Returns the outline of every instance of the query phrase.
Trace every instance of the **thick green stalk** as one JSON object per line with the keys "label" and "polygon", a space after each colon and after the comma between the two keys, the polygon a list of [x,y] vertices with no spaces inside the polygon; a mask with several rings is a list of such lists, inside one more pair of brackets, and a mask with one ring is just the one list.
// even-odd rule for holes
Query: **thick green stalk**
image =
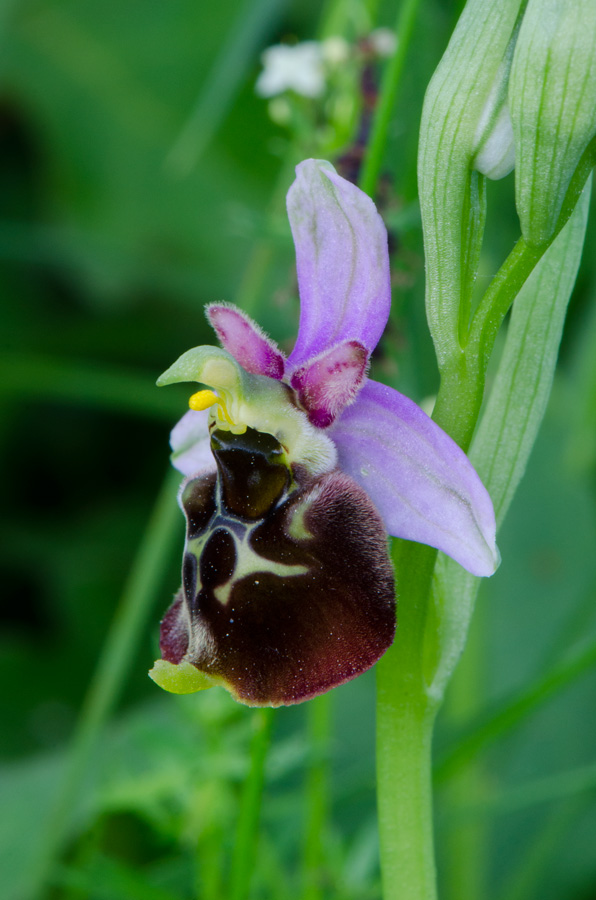
{"label": "thick green stalk", "polygon": [[[432,827],[432,801],[430,789],[431,739],[435,711],[443,695],[447,662],[457,657],[440,645],[445,608],[429,606],[429,596],[435,553],[428,548],[419,548],[403,543],[395,556],[399,601],[399,624],[395,644],[378,665],[378,772],[381,849],[385,900],[428,900],[435,897]],[[531,248],[522,239],[497,275],[477,313],[472,329],[474,337],[462,351],[458,366],[443,373],[442,392],[434,418],[466,449],[477,422],[483,395],[485,369],[498,327],[511,303],[547,248]],[[437,668],[444,672],[440,685],[435,684]],[[467,629],[467,622],[457,620],[459,629]]]}
{"label": "thick green stalk", "polygon": [[399,623],[395,643],[377,665],[377,776],[381,863],[384,900],[432,900],[436,897],[431,780],[431,750],[435,705],[426,692],[424,672],[424,635],[427,613],[427,601],[436,552],[432,548],[396,541],[394,555],[400,600]]}
{"label": "thick green stalk", "polygon": [[546,249],[529,247],[521,237],[492,281],[484,296],[474,318],[469,342],[456,359],[452,359],[442,368],[441,383],[432,417],[465,451],[469,448],[483,400],[486,370],[498,331],[510,306]]}

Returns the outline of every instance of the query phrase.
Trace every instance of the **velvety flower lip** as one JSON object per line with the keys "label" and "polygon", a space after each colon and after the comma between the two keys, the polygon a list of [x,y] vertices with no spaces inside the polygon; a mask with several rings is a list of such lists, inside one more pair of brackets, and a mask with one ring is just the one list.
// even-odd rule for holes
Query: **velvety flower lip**
{"label": "velvety flower lip", "polygon": [[[428,544],[446,553],[475,575],[490,576],[499,564],[493,506],[487,492],[465,454],[418,406],[399,392],[366,378],[367,362],[386,325],[390,304],[389,265],[386,230],[371,200],[355,186],[341,178],[327,162],[307,159],[297,167],[297,177],[288,194],[288,212],[296,249],[301,312],[297,342],[288,359],[249,317],[231,305],[213,304],[206,311],[225,349],[249,372],[284,382],[294,388],[296,399],[316,429],[321,429],[335,445],[340,468],[362,486],[379,510],[390,535]],[[194,475],[196,462],[207,460],[208,435],[203,412],[188,412],[172,433],[173,463],[185,475]]]}
{"label": "velvety flower lip", "polygon": [[161,686],[176,693],[190,693],[216,683],[226,687],[237,700],[251,706],[278,706],[301,702],[357,676],[372,666],[391,644],[395,633],[395,586],[382,519],[368,496],[349,476],[336,469],[313,479],[300,465],[291,473],[283,462],[284,450],[272,435],[248,428],[244,434],[214,430],[211,443],[219,473],[199,473],[183,483],[179,499],[187,521],[181,589],[162,622],[160,640],[161,657],[149,675]]}

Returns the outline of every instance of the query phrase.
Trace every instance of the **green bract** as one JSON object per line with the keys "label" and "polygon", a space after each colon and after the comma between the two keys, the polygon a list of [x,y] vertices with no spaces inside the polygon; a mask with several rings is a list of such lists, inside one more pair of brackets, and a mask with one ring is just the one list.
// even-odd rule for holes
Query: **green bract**
{"label": "green bract", "polygon": [[421,124],[419,162],[419,188],[425,243],[427,286],[427,314],[440,366],[458,356],[469,320],[469,298],[475,277],[485,214],[483,177],[473,170],[474,160],[494,126],[502,106],[508,59],[521,5],[520,0],[502,0],[498,4],[481,0],[471,0],[465,7],[448,47],[430,83],[426,94]]}
{"label": "green bract", "polygon": [[592,0],[529,0],[516,46],[509,87],[509,101],[515,136],[516,171],[516,202],[524,237],[529,244],[540,245],[553,236],[570,181],[587,146],[596,133],[596,3]]}

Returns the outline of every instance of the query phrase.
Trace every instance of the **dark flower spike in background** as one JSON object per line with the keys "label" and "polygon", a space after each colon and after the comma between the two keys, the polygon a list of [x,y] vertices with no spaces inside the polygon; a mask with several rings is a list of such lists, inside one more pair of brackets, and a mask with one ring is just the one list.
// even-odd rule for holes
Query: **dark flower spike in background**
{"label": "dark flower spike in background", "polygon": [[288,359],[244,313],[231,305],[211,304],[207,314],[224,348],[201,347],[187,352],[157,381],[160,385],[192,380],[211,387],[190,397],[191,409],[172,431],[173,463],[188,478],[181,487],[180,502],[187,521],[182,587],[161,624],[161,653],[150,675],[164,688],[182,694],[220,683],[245,704],[275,706],[303,701],[352,678],[369,668],[392,643],[395,624],[393,575],[387,552],[387,534],[436,546],[477,576],[491,575],[498,564],[493,507],[490,498],[464,453],[416,404],[389,387],[367,379],[368,362],[387,322],[391,302],[386,229],[370,198],[343,178],[327,162],[308,160],[297,166],[297,177],[288,194],[288,211],[296,249],[301,308],[299,334]]}

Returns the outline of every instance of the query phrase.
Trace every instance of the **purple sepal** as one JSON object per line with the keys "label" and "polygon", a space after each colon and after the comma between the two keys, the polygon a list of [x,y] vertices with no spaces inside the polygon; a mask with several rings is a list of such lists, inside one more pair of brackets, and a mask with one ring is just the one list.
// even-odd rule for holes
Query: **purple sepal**
{"label": "purple sepal", "polygon": [[371,199],[354,185],[340,177],[329,163],[311,159],[300,163],[296,169],[297,176],[288,193],[287,208],[295,244],[301,309],[297,341],[288,361],[292,367],[298,367],[336,345],[348,341],[359,341],[370,353],[378,342],[388,319],[390,304],[390,279],[386,229]]}
{"label": "purple sepal", "polygon": [[495,517],[490,497],[465,454],[415,403],[391,388],[369,380],[361,390],[356,403],[346,409],[329,434],[337,445],[339,466],[365,489],[381,513],[389,533],[398,537],[431,545],[448,554],[474,575],[485,576],[493,574],[500,560],[495,542]]}
{"label": "purple sepal", "polygon": [[363,383],[368,365],[368,351],[356,341],[349,341],[332,348],[293,372],[291,380],[291,385],[298,395],[299,402],[306,411],[309,419],[313,425],[322,428],[328,427],[355,397]]}
{"label": "purple sepal", "polygon": [[208,424],[209,410],[197,411],[189,410],[178,422],[171,431],[170,438],[170,444],[173,452],[171,457],[172,465],[185,476],[192,476],[199,472],[215,471],[216,467],[215,461],[211,451]]}
{"label": "purple sepal", "polygon": [[237,307],[226,304],[209,304],[206,309],[207,318],[214,329],[224,349],[228,351],[244,369],[250,373],[267,376],[279,380],[283,378],[285,367],[284,355],[255,322]]}

